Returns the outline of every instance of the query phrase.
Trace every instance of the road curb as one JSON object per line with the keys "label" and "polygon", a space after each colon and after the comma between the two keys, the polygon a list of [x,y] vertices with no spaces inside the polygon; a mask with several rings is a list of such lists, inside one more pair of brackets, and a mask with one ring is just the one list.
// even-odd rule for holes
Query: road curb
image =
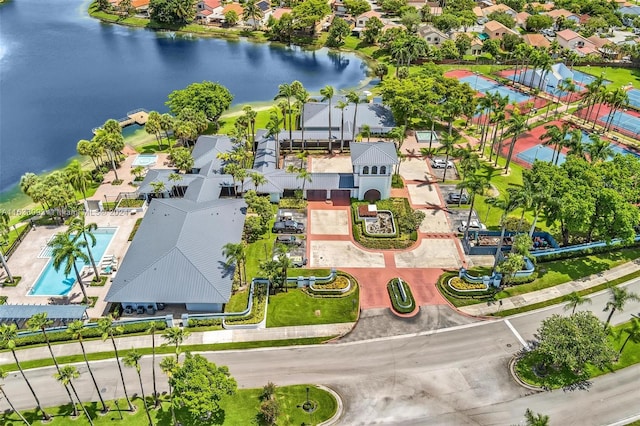
{"label": "road curb", "polygon": [[543,392],[544,389],[540,387],[530,385],[521,380],[518,376],[515,371],[515,365],[520,356],[515,355],[517,356],[513,356],[509,362],[509,371],[512,377],[517,384],[529,390],[537,392]]}
{"label": "road curb", "polygon": [[318,426],[328,426],[336,424],[343,414],[344,408],[343,402],[341,396],[337,392],[330,388],[326,386],[320,385],[316,385],[316,387],[329,393],[335,398],[337,402],[337,406],[336,413],[329,419],[319,424]]}

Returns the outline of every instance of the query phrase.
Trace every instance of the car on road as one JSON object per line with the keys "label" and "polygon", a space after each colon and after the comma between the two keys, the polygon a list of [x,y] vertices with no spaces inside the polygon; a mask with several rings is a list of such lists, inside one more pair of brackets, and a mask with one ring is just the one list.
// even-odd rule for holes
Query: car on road
{"label": "car on road", "polygon": [[272,228],[272,233],[302,233],[305,231],[305,227],[302,223],[292,220],[288,220],[282,221],[275,222]]}
{"label": "car on road", "polygon": [[[291,266],[296,267],[302,267],[307,264],[307,259],[302,256],[296,255],[291,255],[290,253],[286,253],[286,257],[290,259]],[[274,255],[273,257],[273,261],[279,261],[279,255]]]}
{"label": "car on road", "polygon": [[303,242],[301,239],[293,235],[280,235],[276,237],[276,243],[291,245],[301,246]]}
{"label": "car on road", "polygon": [[469,198],[467,194],[464,194],[466,193],[461,194],[457,192],[453,193],[453,192],[448,194],[446,201],[451,204],[468,204],[469,202]]}
{"label": "car on road", "polygon": [[449,169],[454,167],[454,165],[452,161],[446,161],[442,159],[433,159],[432,158],[431,163],[432,168],[438,169],[442,169],[446,168]]}
{"label": "car on road", "polygon": [[[485,225],[481,223],[477,220],[474,219],[469,222],[469,231],[473,231],[486,230],[486,225]],[[458,227],[458,231],[462,233],[464,233],[466,228],[467,228],[467,221],[462,221],[460,226]]]}

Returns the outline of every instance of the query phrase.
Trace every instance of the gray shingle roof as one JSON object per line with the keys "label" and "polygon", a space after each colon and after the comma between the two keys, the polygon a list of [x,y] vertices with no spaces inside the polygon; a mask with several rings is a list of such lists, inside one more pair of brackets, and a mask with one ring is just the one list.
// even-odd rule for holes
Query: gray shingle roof
{"label": "gray shingle roof", "polygon": [[194,159],[194,168],[199,169],[207,169],[203,174],[216,173],[222,173],[224,162],[217,158],[217,154],[231,151],[233,146],[231,139],[225,136],[209,135],[204,135],[199,137],[192,151],[192,156]]}
{"label": "gray shingle roof", "polygon": [[276,156],[276,143],[273,138],[259,140],[255,154],[254,169],[263,173],[267,173],[276,170],[276,165],[277,161]]}
{"label": "gray shingle roof", "polygon": [[163,182],[167,191],[171,190],[172,187],[176,185],[183,186],[188,186],[193,180],[197,178],[197,175],[187,174],[180,174],[183,180],[175,182],[169,180],[169,176],[177,171],[170,169],[150,169],[147,173],[143,181],[138,188],[137,192],[140,194],[148,194],[155,193],[151,183],[156,181]]}
{"label": "gray shingle roof", "polygon": [[196,202],[201,202],[215,200],[219,198],[222,186],[228,186],[233,184],[231,175],[215,175],[204,177],[206,176],[197,175],[190,183],[187,190],[184,195],[184,198]]}
{"label": "gray shingle roof", "polygon": [[398,158],[396,148],[394,142],[376,142],[370,143],[356,142],[350,144],[351,156],[352,165],[393,165],[398,164]]}
{"label": "gray shingle roof", "polygon": [[[374,133],[379,132],[386,132],[396,125],[390,109],[382,104],[376,103],[362,103],[357,105],[357,115],[356,122],[358,133],[363,125],[368,125]],[[305,103],[303,119],[303,126],[309,130],[323,130],[327,131],[329,128],[329,104],[323,102]],[[339,132],[341,121],[342,111],[336,107],[336,103],[332,102],[331,120],[332,119],[331,127],[335,132]],[[345,128],[351,129],[353,125],[353,117],[355,109],[355,104],[349,104],[344,110],[344,118]]]}
{"label": "gray shingle roof", "polygon": [[108,302],[142,302],[187,303],[227,303],[231,294],[233,271],[224,265],[226,260],[222,254],[223,247],[227,242],[240,242],[246,211],[246,204],[243,199],[222,199],[196,203],[186,199],[157,199],[152,201],[105,298]]}

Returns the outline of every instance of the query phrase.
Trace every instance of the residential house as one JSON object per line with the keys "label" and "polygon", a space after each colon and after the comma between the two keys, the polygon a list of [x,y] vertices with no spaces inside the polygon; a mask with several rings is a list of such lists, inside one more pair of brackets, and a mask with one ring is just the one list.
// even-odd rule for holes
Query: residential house
{"label": "residential house", "polygon": [[488,20],[489,19],[485,18],[484,14],[479,6],[475,6],[477,7],[473,7],[472,11],[477,19],[477,24],[481,25],[487,22]]}
{"label": "residential house", "polygon": [[538,48],[550,48],[551,44],[543,35],[534,33],[532,34],[525,34],[521,37],[525,43],[533,47]]}
{"label": "residential house", "polygon": [[635,17],[640,16],[640,6],[624,6],[626,7],[621,7],[618,11],[622,17],[623,24],[628,27],[633,27],[633,21]]}
{"label": "residential house", "polygon": [[283,15],[287,13],[290,14],[292,13],[292,9],[290,8],[286,8],[282,7],[284,8],[276,8],[271,14],[272,17],[277,20],[281,19]]}
{"label": "residential house", "polygon": [[517,14],[515,20],[517,26],[526,29],[526,22],[530,15],[529,13],[523,11]]}
{"label": "residential house", "polygon": [[488,7],[484,7],[486,8],[481,9],[484,17],[487,18],[490,14],[498,12],[505,13],[511,17],[515,19],[517,14],[513,9],[504,4],[498,4]]}
{"label": "residential house", "polygon": [[366,24],[371,18],[375,17],[381,20],[382,16],[382,13],[377,11],[371,10],[359,15],[356,19],[356,28],[360,28],[364,29],[366,25]]}
{"label": "residential house", "polygon": [[[483,43],[478,37],[474,37],[471,41],[471,46],[464,53],[464,55],[469,56],[480,56],[483,52]],[[453,40],[457,39],[461,34],[470,35],[466,33],[455,33],[451,35]]]}
{"label": "residential house", "polygon": [[594,44],[595,47],[602,56],[608,59],[617,60],[621,59],[622,55],[616,47],[617,47],[611,40],[606,38],[602,38],[595,34],[587,38],[587,40]]}
{"label": "residential house", "polygon": [[132,3],[132,6],[135,10],[137,15],[148,17],[149,15],[149,10],[150,0],[132,0],[131,5]]}
{"label": "residential house", "polygon": [[533,9],[536,10],[540,10],[548,12],[549,11],[553,10],[555,7],[554,3],[550,2],[542,3],[538,2],[534,2],[530,4]]}
{"label": "residential house", "polygon": [[445,40],[449,40],[449,37],[445,34],[431,25],[426,25],[428,26],[423,26],[418,29],[418,35],[426,41],[428,45],[439,47]]}
{"label": "residential house", "polygon": [[490,39],[502,39],[505,34],[510,34],[519,35],[518,33],[507,27],[498,21],[493,20],[488,22],[484,25],[484,32],[488,35]]}
{"label": "residential house", "polygon": [[220,0],[200,0],[196,5],[196,20],[197,20],[203,23],[208,23],[213,22],[223,9]]}
{"label": "residential house", "polygon": [[552,18],[556,22],[562,16],[566,21],[570,21],[577,25],[579,24],[581,19],[579,14],[574,13],[564,9],[555,9],[545,13],[546,15]]}
{"label": "residential house", "polygon": [[585,56],[594,53],[598,53],[596,46],[591,42],[574,31],[567,29],[556,33],[556,39],[559,45],[564,48],[572,51],[576,53],[580,56]]}

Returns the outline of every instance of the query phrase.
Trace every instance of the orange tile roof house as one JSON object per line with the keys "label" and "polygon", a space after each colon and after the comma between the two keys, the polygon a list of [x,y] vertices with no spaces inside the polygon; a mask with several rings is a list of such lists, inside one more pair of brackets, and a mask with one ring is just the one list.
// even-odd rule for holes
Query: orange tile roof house
{"label": "orange tile roof house", "polygon": [[492,13],[497,12],[502,12],[507,14],[513,18],[515,18],[517,14],[513,9],[509,7],[504,4],[498,4],[482,9],[483,15],[484,16],[486,17]]}
{"label": "orange tile roof house", "polygon": [[596,47],[593,43],[572,30],[567,29],[556,33],[556,39],[561,47],[565,48],[574,52],[581,56],[584,56],[593,53],[599,53]]}
{"label": "orange tile roof house", "polygon": [[276,8],[271,15],[274,19],[281,19],[283,15],[287,13],[291,14],[292,13],[292,9],[290,8]]}
{"label": "orange tile roof house", "polygon": [[517,25],[521,27],[521,28],[525,28],[526,26],[526,21],[529,16],[531,16],[529,13],[525,12],[521,12],[517,14],[515,20]]}
{"label": "orange tile roof house", "polygon": [[550,11],[554,9],[554,7],[555,7],[553,3],[544,3],[534,2],[530,5],[535,9],[539,8],[546,11]]}
{"label": "orange tile roof house", "polygon": [[377,11],[371,10],[359,15],[356,19],[356,27],[359,28],[365,28],[366,24],[371,18],[375,17],[379,19],[381,19],[383,14]]}
{"label": "orange tile roof house", "polygon": [[521,37],[525,43],[533,47],[544,48],[549,48],[551,44],[543,35],[539,34],[526,34]]}
{"label": "orange tile roof house", "polygon": [[517,33],[499,22],[494,20],[487,22],[484,26],[484,32],[488,35],[490,39],[501,39],[506,34],[513,34],[517,35]]}
{"label": "orange tile roof house", "polygon": [[568,20],[570,20],[577,24],[578,23],[580,22],[580,15],[574,13],[564,9],[556,9],[550,11],[546,13],[547,16],[552,17],[555,21],[561,16]]}

